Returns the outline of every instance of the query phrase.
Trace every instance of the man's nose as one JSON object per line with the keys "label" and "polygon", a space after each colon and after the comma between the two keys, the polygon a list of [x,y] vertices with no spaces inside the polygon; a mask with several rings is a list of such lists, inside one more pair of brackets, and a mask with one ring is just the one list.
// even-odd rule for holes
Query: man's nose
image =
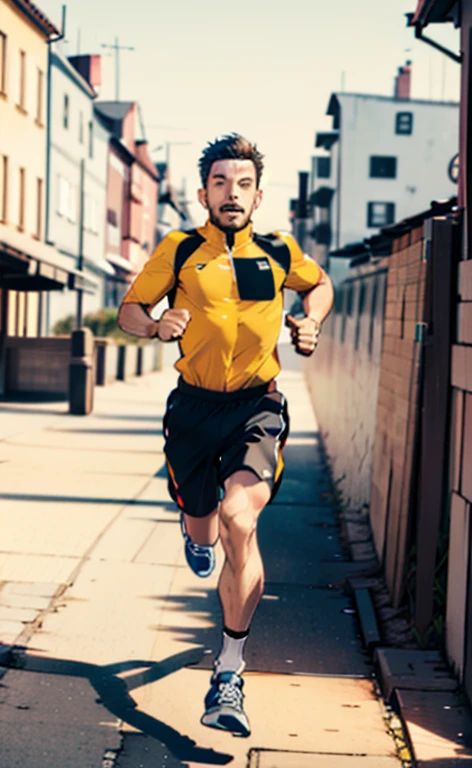
{"label": "man's nose", "polygon": [[230,184],[229,189],[229,196],[230,200],[234,200],[238,198],[238,188],[236,184]]}

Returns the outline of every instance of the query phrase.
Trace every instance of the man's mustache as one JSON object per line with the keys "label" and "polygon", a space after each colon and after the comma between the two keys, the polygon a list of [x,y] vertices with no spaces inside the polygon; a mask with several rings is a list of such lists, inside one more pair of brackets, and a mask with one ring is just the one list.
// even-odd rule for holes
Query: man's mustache
{"label": "man's mustache", "polygon": [[238,206],[227,204],[228,205],[224,205],[220,208],[220,212],[229,212],[227,211],[235,212],[239,212],[244,213],[244,209]]}

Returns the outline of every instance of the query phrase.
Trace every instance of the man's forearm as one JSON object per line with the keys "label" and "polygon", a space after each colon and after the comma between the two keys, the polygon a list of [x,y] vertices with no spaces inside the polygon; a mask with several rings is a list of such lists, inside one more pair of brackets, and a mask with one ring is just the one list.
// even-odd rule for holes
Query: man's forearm
{"label": "man's forearm", "polygon": [[303,307],[306,315],[312,318],[321,324],[325,319],[329,313],[332,307],[334,298],[334,293],[331,281],[327,275],[323,272],[322,280],[302,299]]}
{"label": "man's forearm", "polygon": [[120,328],[127,333],[134,336],[146,338],[151,338],[155,336],[158,329],[159,323],[150,317],[140,304],[136,303],[127,303],[121,305],[118,315],[118,323]]}

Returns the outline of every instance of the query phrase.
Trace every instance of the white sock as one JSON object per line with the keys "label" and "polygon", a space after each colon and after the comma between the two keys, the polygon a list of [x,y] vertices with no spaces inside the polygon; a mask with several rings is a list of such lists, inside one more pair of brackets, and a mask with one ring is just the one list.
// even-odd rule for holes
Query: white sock
{"label": "white sock", "polygon": [[227,671],[236,672],[241,674],[245,666],[243,655],[244,647],[248,636],[238,639],[232,638],[223,631],[223,644],[219,655],[215,663],[215,668],[216,674]]}

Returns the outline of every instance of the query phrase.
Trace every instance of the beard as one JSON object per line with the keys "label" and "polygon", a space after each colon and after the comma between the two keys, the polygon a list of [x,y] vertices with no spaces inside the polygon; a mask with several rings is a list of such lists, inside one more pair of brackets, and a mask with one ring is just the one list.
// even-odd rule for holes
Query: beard
{"label": "beard", "polygon": [[254,209],[253,205],[248,213],[241,213],[239,221],[235,221],[232,223],[224,223],[223,218],[224,213],[221,213],[219,209],[213,208],[209,208],[209,216],[211,223],[218,227],[221,230],[226,233],[236,232],[244,229],[250,221]]}

